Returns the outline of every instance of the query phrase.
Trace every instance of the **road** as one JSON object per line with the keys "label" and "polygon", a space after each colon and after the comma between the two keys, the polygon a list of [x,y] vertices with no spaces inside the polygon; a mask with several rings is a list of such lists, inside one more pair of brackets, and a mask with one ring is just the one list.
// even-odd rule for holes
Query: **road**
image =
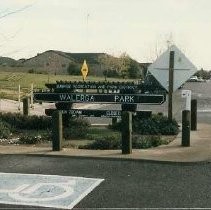
{"label": "road", "polygon": [[[73,176],[105,179],[96,189],[89,194],[79,203],[75,207],[75,209],[80,208],[155,208],[206,208],[211,207],[211,193],[210,189],[211,171],[211,163],[166,163],[139,161],[119,160],[105,160],[84,158],[54,157],[35,156],[19,155],[2,155],[0,159],[0,171],[10,173],[48,174],[68,176]],[[10,208],[15,206],[2,204],[1,203],[0,208]],[[18,205],[18,208],[28,209],[30,207]],[[39,206],[34,209],[41,209]]]}

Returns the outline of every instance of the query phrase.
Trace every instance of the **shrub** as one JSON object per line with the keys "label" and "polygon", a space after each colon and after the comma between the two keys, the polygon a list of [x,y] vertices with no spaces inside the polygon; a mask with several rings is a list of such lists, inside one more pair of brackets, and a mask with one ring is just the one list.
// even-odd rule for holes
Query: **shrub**
{"label": "shrub", "polygon": [[[117,149],[121,149],[122,145],[121,144],[121,138],[120,138],[116,136],[106,136],[106,137],[98,139],[97,139],[93,142],[87,145],[81,145],[80,144],[79,149],[93,149],[102,150]],[[166,140],[162,140],[161,136],[159,135],[154,136],[150,135],[151,136],[137,136],[133,137],[132,142],[132,148],[135,149],[144,149],[154,147],[156,147],[163,144],[167,144],[170,143]]]}
{"label": "shrub", "polygon": [[3,138],[7,139],[10,135],[11,134],[11,130],[10,126],[6,123],[2,121],[0,121],[0,138],[2,139]]}
{"label": "shrub", "polygon": [[133,138],[132,143],[132,147],[136,149],[144,149],[154,147],[156,147],[163,144],[167,144],[168,142],[164,140],[163,141],[160,135],[153,136],[151,135],[147,136],[137,136]]}
{"label": "shrub", "polygon": [[104,138],[96,139],[94,142],[87,145],[79,146],[79,149],[95,149],[99,150],[114,149],[120,149],[121,147],[121,142],[120,138],[118,138],[115,136],[105,136]]}
{"label": "shrub", "polygon": [[80,75],[81,74],[80,67],[77,63],[70,63],[67,69],[68,74],[73,75]]}
{"label": "shrub", "polygon": [[18,142],[20,144],[36,144],[46,141],[50,141],[51,139],[51,135],[50,133],[48,134],[32,135],[24,134],[26,135],[21,135]]}
{"label": "shrub", "polygon": [[90,126],[90,125],[89,121],[83,118],[71,118],[69,122],[68,128],[67,126],[66,128],[65,126],[63,135],[65,139],[75,138],[78,139],[86,137],[88,130]]}
{"label": "shrub", "polygon": [[[174,118],[171,122],[166,116],[160,115],[162,114],[158,114],[156,115],[152,115],[152,117],[150,118],[142,118],[138,116],[133,116],[133,132],[143,135],[159,135],[157,134],[166,135],[174,135],[178,134],[179,131],[178,124]],[[109,126],[112,129],[121,131],[121,127],[122,122],[121,121],[119,122]]]}
{"label": "shrub", "polygon": [[2,120],[6,122],[12,127],[18,129],[48,129],[52,127],[52,122],[51,117],[43,116],[25,116],[18,113],[0,113],[0,120]]}
{"label": "shrub", "polygon": [[122,126],[122,122],[120,119],[120,121],[110,124],[109,124],[108,128],[114,130],[122,132],[121,131]]}

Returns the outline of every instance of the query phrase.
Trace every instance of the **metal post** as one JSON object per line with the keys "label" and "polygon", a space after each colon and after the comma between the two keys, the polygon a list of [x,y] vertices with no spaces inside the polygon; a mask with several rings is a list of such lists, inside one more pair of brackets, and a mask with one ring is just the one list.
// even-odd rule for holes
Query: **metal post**
{"label": "metal post", "polygon": [[191,101],[191,130],[196,131],[197,129],[197,101],[198,100],[194,99],[192,100]]}
{"label": "metal post", "polygon": [[130,112],[123,111],[122,114],[122,154],[131,154],[132,152],[132,113]]}
{"label": "metal post", "polygon": [[61,151],[62,149],[63,132],[62,131],[62,115],[61,111],[54,111],[52,117],[53,121],[52,132],[53,136],[52,134],[52,150],[55,151]]}
{"label": "metal post", "polygon": [[29,106],[30,108],[29,103],[29,98],[27,97],[26,96],[23,100],[23,115],[28,116],[29,114]]}
{"label": "metal post", "polygon": [[182,115],[182,146],[186,146],[189,147],[190,145],[190,111],[188,110],[183,110]]}
{"label": "metal post", "polygon": [[169,85],[168,100],[168,119],[171,120],[172,120],[173,116],[173,110],[172,106],[173,96],[172,98],[173,94],[173,89],[174,73],[174,51],[170,51],[169,66]]}

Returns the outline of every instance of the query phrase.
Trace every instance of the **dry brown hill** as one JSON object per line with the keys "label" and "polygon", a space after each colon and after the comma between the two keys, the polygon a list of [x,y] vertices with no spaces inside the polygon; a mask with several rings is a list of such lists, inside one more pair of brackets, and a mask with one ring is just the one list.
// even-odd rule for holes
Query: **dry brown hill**
{"label": "dry brown hill", "polygon": [[41,71],[49,73],[58,74],[67,74],[67,69],[69,65],[69,64],[73,64],[73,63],[80,66],[82,65],[84,60],[86,60],[89,67],[89,73],[97,76],[102,75],[102,71],[98,59],[100,55],[104,55],[104,53],[67,53],[59,51],[51,50],[44,52],[36,55],[36,56],[29,59],[27,59],[23,61],[22,62],[23,67],[27,67],[32,70],[37,71]]}
{"label": "dry brown hill", "polygon": [[[108,68],[102,63],[102,57],[111,58],[111,60],[119,60],[119,58],[114,57],[105,53],[71,53],[54,50],[49,50],[42,53],[39,53],[35,56],[28,59],[24,59],[16,60],[9,58],[4,57],[0,57],[0,71],[17,71],[34,73],[53,74],[68,74],[68,68],[71,64],[71,68],[75,66],[80,75],[80,69],[85,59],[87,63],[89,68],[89,75],[99,76],[103,76],[103,72]],[[139,63],[140,71],[146,71],[148,64],[147,65]]]}

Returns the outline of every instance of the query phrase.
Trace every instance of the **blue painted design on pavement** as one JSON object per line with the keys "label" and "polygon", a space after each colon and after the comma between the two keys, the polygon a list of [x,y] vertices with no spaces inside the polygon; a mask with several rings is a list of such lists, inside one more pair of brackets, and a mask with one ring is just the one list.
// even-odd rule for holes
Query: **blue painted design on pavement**
{"label": "blue painted design on pavement", "polygon": [[58,208],[68,209],[72,208],[97,186],[104,180],[102,179],[89,178],[66,176],[49,175],[33,174],[28,174],[6,173],[0,173],[0,203],[8,204],[23,205],[27,205]]}

